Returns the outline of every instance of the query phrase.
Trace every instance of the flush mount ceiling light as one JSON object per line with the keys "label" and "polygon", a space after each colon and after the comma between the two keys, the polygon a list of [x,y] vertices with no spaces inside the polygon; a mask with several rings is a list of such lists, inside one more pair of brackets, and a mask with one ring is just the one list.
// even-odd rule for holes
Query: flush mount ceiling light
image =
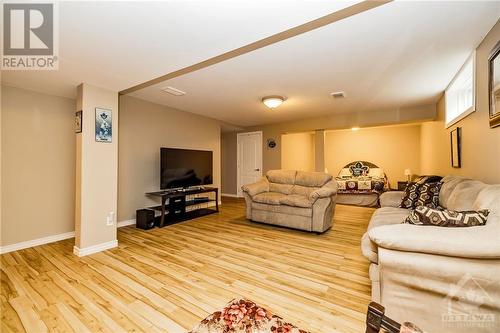
{"label": "flush mount ceiling light", "polygon": [[161,90],[172,95],[177,96],[182,96],[186,94],[186,92],[180,90],[169,86],[162,88]]}
{"label": "flush mount ceiling light", "polygon": [[356,131],[360,130],[360,127],[352,127],[351,129],[352,131]]}
{"label": "flush mount ceiling light", "polygon": [[268,108],[273,109],[274,109],[281,105],[286,99],[285,97],[277,95],[273,95],[271,96],[267,96],[262,98],[262,101]]}
{"label": "flush mount ceiling light", "polygon": [[345,98],[345,92],[343,91],[336,91],[338,92],[333,92],[329,94],[334,98]]}

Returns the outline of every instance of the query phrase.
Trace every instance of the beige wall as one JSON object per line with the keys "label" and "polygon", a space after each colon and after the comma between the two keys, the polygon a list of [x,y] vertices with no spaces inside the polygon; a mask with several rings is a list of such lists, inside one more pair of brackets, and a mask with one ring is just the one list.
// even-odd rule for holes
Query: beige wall
{"label": "beige wall", "polygon": [[[382,110],[366,113],[336,114],[329,116],[315,117],[303,120],[262,126],[256,126],[245,128],[242,132],[263,131],[263,172],[273,169],[278,169],[282,168],[282,136],[287,134],[308,132],[320,129],[344,129],[359,126],[365,127],[403,123],[412,123],[434,119],[436,116],[436,105],[423,105],[423,106],[386,110]],[[236,142],[233,147],[227,145],[225,146],[223,170],[234,169],[235,172],[223,173],[224,178],[223,182],[227,184],[234,184],[234,188],[226,189],[224,193],[236,193],[236,166],[230,165],[231,161],[236,161],[236,153],[237,155]],[[271,149],[267,147],[267,140],[273,138],[277,144],[275,148]],[[234,140],[236,140],[236,134],[234,134]],[[225,163],[229,160],[229,164]]]}
{"label": "beige wall", "polygon": [[281,140],[282,147],[281,152],[281,168],[288,170],[315,171],[315,132],[306,132],[304,133],[295,133],[282,135]]}
{"label": "beige wall", "polygon": [[[384,125],[407,123],[412,123],[435,119],[436,113],[436,105],[425,105],[424,106],[374,111],[370,112],[346,114],[333,114],[329,116],[315,117],[303,120],[263,126],[257,126],[246,128],[244,132],[255,131],[263,131],[263,166],[264,172],[271,169],[279,169],[281,165],[281,135],[288,133],[313,131],[319,129],[343,129],[350,128],[354,126],[369,127]],[[274,138],[278,144],[275,149],[266,149],[265,145],[268,138]],[[236,150],[232,153],[236,156]]]}
{"label": "beige wall", "polygon": [[[485,38],[476,51],[476,111],[448,129],[444,129],[444,97],[438,102],[438,121],[423,123],[421,130],[421,172],[427,174],[439,174],[443,175],[452,174],[460,175],[477,179],[490,183],[500,183],[500,127],[489,129],[488,100],[488,57],[495,44],[500,38],[500,23],[497,23]],[[458,127],[462,127],[462,168],[451,168],[450,145],[450,131]]]}
{"label": "beige wall", "polygon": [[160,163],[159,159],[160,147],[169,147],[208,150],[213,150],[213,159],[214,185],[220,188],[221,182],[220,127],[219,122],[208,118],[177,110],[129,96],[120,96],[120,131],[119,154],[119,182],[118,217],[119,221],[134,219],[136,209],[153,205],[157,203],[145,196],[145,192],[160,189]]}
{"label": "beige wall", "polygon": [[228,194],[237,195],[237,167],[236,154],[232,154],[232,152],[236,152],[237,148],[237,132],[225,132],[221,134],[221,165],[223,166],[221,172],[221,193]]}
{"label": "beige wall", "polygon": [[1,110],[1,139],[2,205],[1,246],[74,231],[75,159],[75,145],[74,122],[75,100],[51,96],[13,87],[1,86],[2,97]]}
{"label": "beige wall", "polygon": [[[76,186],[75,232],[75,247],[81,250],[93,246],[116,241],[116,221],[118,190],[118,150],[119,128],[118,92],[109,90],[84,83],[78,87],[77,109],[83,111],[82,132],[76,135],[76,152],[73,157],[76,161],[77,167],[75,179]],[[112,110],[112,143],[96,142],[95,135],[95,116],[97,107]],[[107,225],[107,216],[113,217],[113,225]]]}
{"label": "beige wall", "polygon": [[404,169],[409,168],[413,174],[420,174],[420,125],[401,125],[399,126],[388,126],[368,128],[363,128],[357,131],[345,130],[327,131],[325,139],[325,162],[328,172],[333,175],[337,175],[341,168],[352,161],[363,160],[371,162],[384,169],[392,187],[397,189],[397,181],[405,181]]}

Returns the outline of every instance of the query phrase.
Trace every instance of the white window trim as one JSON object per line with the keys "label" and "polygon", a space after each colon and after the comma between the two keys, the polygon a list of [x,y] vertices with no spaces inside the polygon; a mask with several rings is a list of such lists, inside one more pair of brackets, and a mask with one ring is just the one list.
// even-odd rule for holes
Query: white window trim
{"label": "white window trim", "polygon": [[[454,125],[471,114],[476,111],[476,87],[477,83],[476,78],[476,51],[474,51],[466,60],[460,69],[456,74],[445,90],[445,101],[444,99],[445,112],[444,116],[445,126],[446,129]],[[456,80],[460,73],[464,68],[472,57],[473,79],[473,87],[472,106],[458,116],[454,118],[448,122],[446,122],[446,92],[452,85]]]}

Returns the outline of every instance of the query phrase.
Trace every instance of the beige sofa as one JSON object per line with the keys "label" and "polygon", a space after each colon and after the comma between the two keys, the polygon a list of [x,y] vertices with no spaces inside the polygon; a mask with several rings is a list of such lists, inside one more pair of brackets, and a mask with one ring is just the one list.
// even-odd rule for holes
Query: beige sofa
{"label": "beige sofa", "polygon": [[362,253],[370,260],[369,274],[372,285],[372,300],[380,303],[386,307],[387,315],[399,321],[410,320],[429,332],[449,333],[466,332],[500,332],[500,185],[487,185],[481,182],[453,176],[443,177],[443,185],[440,192],[440,206],[456,211],[490,209],[490,214],[485,226],[462,228],[451,228],[402,224],[403,220],[408,216],[409,210],[397,207],[404,192],[386,192],[380,198],[381,208],[377,209],[372,217],[367,231],[362,240]]}
{"label": "beige sofa", "polygon": [[246,203],[246,217],[251,220],[261,222],[298,229],[320,233],[329,229],[332,225],[337,189],[337,182],[329,175],[324,173],[283,170],[270,170],[259,182],[241,187],[243,192]]}

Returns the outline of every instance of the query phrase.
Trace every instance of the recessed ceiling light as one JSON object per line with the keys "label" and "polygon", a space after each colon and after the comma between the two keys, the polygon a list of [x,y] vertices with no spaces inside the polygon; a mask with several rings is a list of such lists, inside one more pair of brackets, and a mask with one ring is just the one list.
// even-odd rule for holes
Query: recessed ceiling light
{"label": "recessed ceiling light", "polygon": [[262,102],[269,108],[274,109],[281,105],[286,99],[285,97],[276,95],[271,95],[273,96],[267,96],[262,98]]}
{"label": "recessed ceiling light", "polygon": [[360,127],[352,127],[351,129],[352,131],[356,131],[360,130]]}
{"label": "recessed ceiling light", "polygon": [[169,86],[162,88],[161,90],[172,95],[177,96],[182,96],[186,94],[186,92],[180,90]]}
{"label": "recessed ceiling light", "polygon": [[345,92],[343,91],[338,91],[336,92],[332,92],[330,95],[334,98],[345,98]]}

